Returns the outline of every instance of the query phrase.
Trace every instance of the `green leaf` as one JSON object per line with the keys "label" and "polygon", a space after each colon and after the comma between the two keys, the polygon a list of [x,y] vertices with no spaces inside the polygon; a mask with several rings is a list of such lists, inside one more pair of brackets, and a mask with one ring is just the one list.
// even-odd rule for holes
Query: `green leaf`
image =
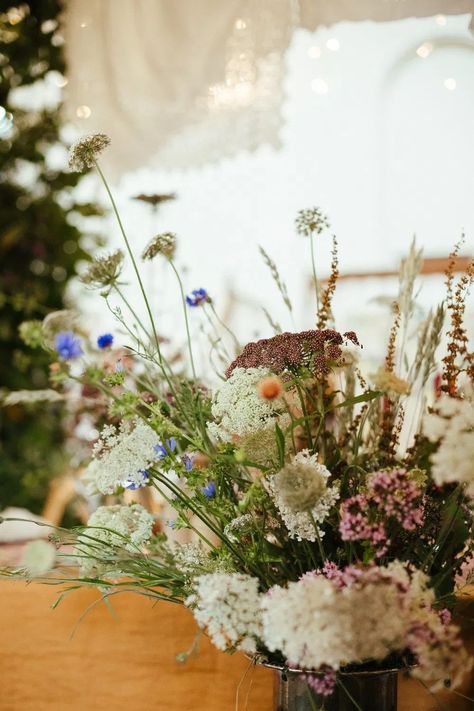
{"label": "green leaf", "polygon": [[360,395],[350,398],[336,405],[332,409],[344,407],[348,407],[358,403],[367,402],[375,399],[383,395],[383,393],[379,391],[372,391],[370,390]]}
{"label": "green leaf", "polygon": [[275,427],[276,438],[280,465],[282,468],[285,460],[285,438],[283,433],[277,422]]}

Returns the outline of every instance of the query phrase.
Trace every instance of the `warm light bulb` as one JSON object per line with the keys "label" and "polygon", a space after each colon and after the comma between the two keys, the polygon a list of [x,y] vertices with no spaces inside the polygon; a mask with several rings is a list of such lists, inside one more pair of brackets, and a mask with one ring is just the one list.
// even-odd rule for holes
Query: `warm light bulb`
{"label": "warm light bulb", "polygon": [[82,105],[76,108],[76,115],[77,117],[82,119],[86,119],[90,117],[92,113],[92,111],[89,106],[85,105]]}
{"label": "warm light bulb", "polygon": [[445,79],[443,83],[446,89],[450,91],[454,91],[456,89],[457,83],[455,79],[451,77]]}
{"label": "warm light bulb", "polygon": [[436,16],[435,21],[439,26],[446,26],[447,24],[447,19],[445,15],[444,15],[441,14]]}

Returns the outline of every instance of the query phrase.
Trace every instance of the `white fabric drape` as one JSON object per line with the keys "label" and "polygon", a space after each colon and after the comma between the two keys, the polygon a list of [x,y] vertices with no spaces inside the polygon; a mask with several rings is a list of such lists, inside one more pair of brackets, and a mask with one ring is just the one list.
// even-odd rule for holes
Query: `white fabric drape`
{"label": "white fabric drape", "polygon": [[394,20],[409,16],[425,16],[444,12],[451,14],[473,12],[473,0],[299,0],[125,0],[69,0],[65,20],[66,49],[69,70],[66,94],[66,111],[83,132],[102,131],[110,135],[115,149],[108,156],[109,166],[116,175],[146,164],[179,169],[191,167],[224,158],[243,150],[254,150],[262,144],[280,146],[281,110],[285,52],[295,28],[301,26],[311,30],[343,20]]}

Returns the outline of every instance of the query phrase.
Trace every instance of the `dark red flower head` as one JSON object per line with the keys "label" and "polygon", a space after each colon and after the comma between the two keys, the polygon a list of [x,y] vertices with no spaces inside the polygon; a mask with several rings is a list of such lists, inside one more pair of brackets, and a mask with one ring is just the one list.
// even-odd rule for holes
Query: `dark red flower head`
{"label": "dark red flower head", "polygon": [[286,371],[294,372],[301,366],[308,367],[317,378],[328,374],[333,366],[340,364],[342,356],[341,346],[348,341],[360,346],[355,332],[349,332],[341,334],[331,328],[323,330],[309,330],[296,333],[286,332],[270,338],[248,343],[244,348],[242,352],[230,365],[226,371],[226,377],[229,377],[235,368],[266,367],[277,375]]}

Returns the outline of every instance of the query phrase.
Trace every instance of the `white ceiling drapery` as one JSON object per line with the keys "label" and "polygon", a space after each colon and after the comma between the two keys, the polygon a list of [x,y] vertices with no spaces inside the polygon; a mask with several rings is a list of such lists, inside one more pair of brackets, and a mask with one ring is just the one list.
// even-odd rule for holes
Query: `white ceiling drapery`
{"label": "white ceiling drapery", "polygon": [[311,30],[341,21],[389,21],[411,16],[423,17],[443,13],[456,14],[474,12],[474,0],[327,0],[181,0],[69,0],[65,20],[66,50],[69,70],[66,94],[66,111],[83,132],[102,131],[111,135],[115,151],[107,157],[116,175],[146,164],[177,169],[184,169],[231,156],[242,150],[254,150],[262,144],[280,146],[281,110],[283,96],[284,56],[294,30],[299,26]]}

